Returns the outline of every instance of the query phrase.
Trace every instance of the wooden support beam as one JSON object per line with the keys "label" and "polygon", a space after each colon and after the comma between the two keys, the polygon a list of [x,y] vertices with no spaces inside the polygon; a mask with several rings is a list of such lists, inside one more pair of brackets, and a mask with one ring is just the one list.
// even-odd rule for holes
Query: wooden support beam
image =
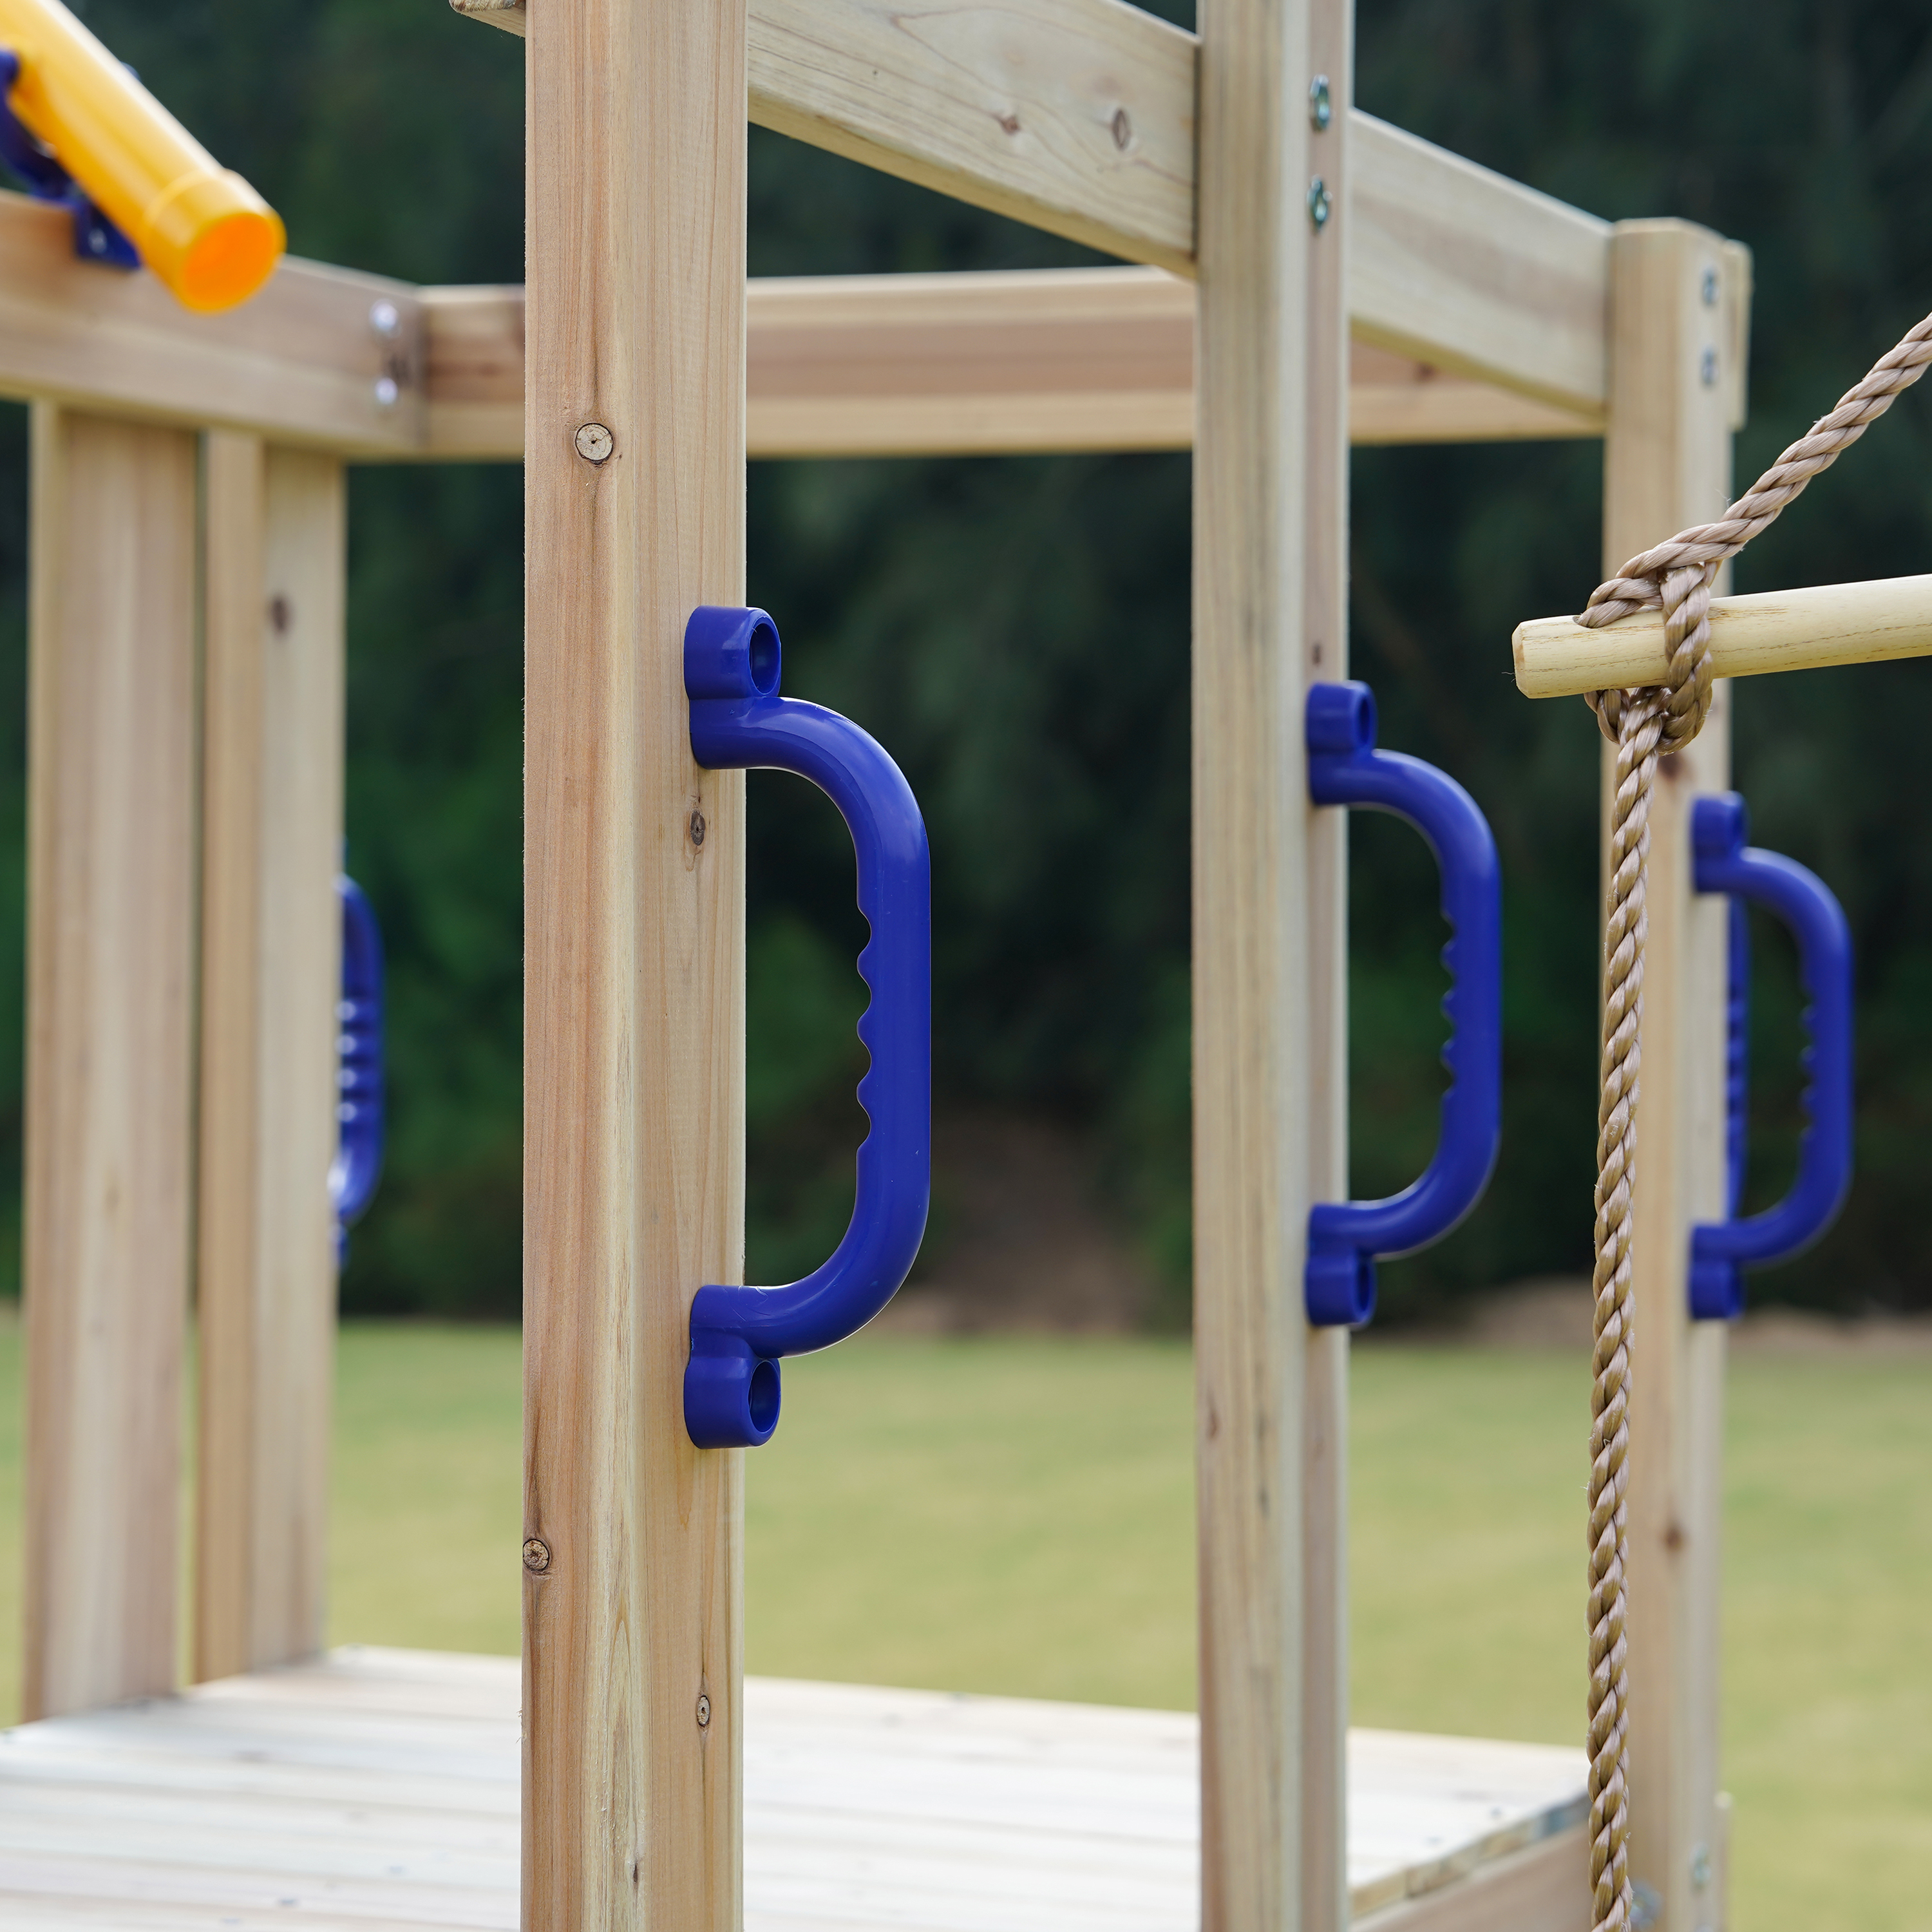
{"label": "wooden support beam", "polygon": [[[1184,448],[1193,441],[1194,285],[1155,269],[1132,268],[970,274],[758,279],[747,284],[747,438],[753,457],[850,456]],[[423,290],[429,453],[442,459],[514,460],[523,452],[524,297],[520,288]],[[1358,340],[1351,352],[1350,436],[1358,444],[1592,436],[1601,434],[1601,413],[1562,410],[1487,383],[1456,377]]]}
{"label": "wooden support beam", "polygon": [[217,432],[206,441],[204,525],[203,816],[197,1269],[200,1384],[194,1676],[203,1680],[286,1663],[318,1652],[323,1640],[335,1269],[325,1178],[334,1146],[339,919],[334,886],[341,838],[346,511],[342,463],[327,453],[267,448],[252,435]]}
{"label": "wooden support beam", "polygon": [[[1714,599],[1711,610],[1712,662],[1718,677],[1729,678],[1889,661],[1932,654],[1932,576],[1916,576]],[[1518,627],[1512,640],[1518,688],[1532,698],[1570,695],[1600,688],[1661,683],[1668,667],[1660,615],[1646,611],[1604,629],[1587,629],[1567,616],[1532,620]]]}
{"label": "wooden support beam", "polygon": [[[1346,824],[1308,802],[1304,716],[1310,683],[1346,677],[1346,294],[1352,235],[1349,0],[1285,8],[1273,0],[1203,0],[1201,79],[1201,232],[1195,482],[1193,910],[1195,1306],[1199,1496],[1203,1932],[1340,1932],[1347,1918],[1342,1794],[1346,1688],[1345,1508],[1347,1334],[1307,1325],[1303,1274],[1310,1205],[1346,1196]],[[1318,229],[1305,199],[1312,177],[1324,182],[1335,213]],[[1334,110],[1325,128],[1311,124],[1311,85],[1324,76]]]}
{"label": "wooden support beam", "polygon": [[[1651,808],[1642,1069],[1636,1115],[1628,1585],[1632,1878],[1653,1898],[1658,1932],[1690,1932],[1724,1923],[1718,1796],[1718,1591],[1724,1324],[1688,1320],[1688,1270],[1690,1226],[1724,1213],[1727,910],[1722,899],[1694,893],[1689,830],[1694,798],[1730,784],[1730,692],[1720,683],[1706,726],[1686,752],[1660,763]],[[1731,454],[1727,382],[1705,380],[1706,353],[1725,354],[1720,301],[1709,299],[1724,246],[1718,237],[1685,223],[1621,224],[1612,243],[1612,386],[1605,452],[1605,571],[1687,525],[1714,518],[1730,501]],[[1615,755],[1606,747],[1603,760],[1606,824]]]}
{"label": "wooden support beam", "polygon": [[[400,455],[419,448],[424,440],[416,298],[407,284],[286,259],[265,289],[242,307],[218,316],[191,315],[148,272],[128,273],[75,258],[70,217],[63,208],[0,192],[0,396],[58,400],[116,417],[250,430],[286,442],[320,446],[361,456]],[[393,333],[380,333],[371,320],[380,304],[396,318]],[[386,406],[377,391],[385,376],[396,386]]]}
{"label": "wooden support beam", "polygon": [[172,1689],[175,1682],[182,1358],[187,1301],[190,1190],[196,452],[187,432],[98,420],[42,404],[33,414],[24,1266],[26,1336],[26,1716],[46,1717]]}
{"label": "wooden support beam", "polygon": [[[528,39],[525,1172],[525,1525],[523,1924],[527,1931],[735,1932],[742,1916],[742,1451],[695,1450],[684,1430],[682,1395],[691,1300],[700,1284],[742,1280],[743,778],[693,764],[682,680],[682,632],[692,608],[744,598],[745,17],[742,0],[571,0],[539,10]],[[578,432],[593,423],[609,432],[580,454]]]}

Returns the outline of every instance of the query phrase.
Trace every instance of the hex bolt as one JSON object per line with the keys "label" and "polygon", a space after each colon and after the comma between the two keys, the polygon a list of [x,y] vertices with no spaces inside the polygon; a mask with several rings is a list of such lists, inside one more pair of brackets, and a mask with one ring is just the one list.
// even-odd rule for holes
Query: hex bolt
{"label": "hex bolt", "polygon": [[1318,231],[1324,227],[1330,218],[1332,210],[1332,202],[1324,179],[1318,176],[1312,180],[1306,196],[1308,210],[1312,224]]}
{"label": "hex bolt", "polygon": [[1718,270],[1714,266],[1707,266],[1703,270],[1700,284],[1702,303],[1707,307],[1716,307],[1720,289]]}
{"label": "hex bolt", "polygon": [[551,1552],[548,1544],[539,1538],[532,1537],[526,1540],[523,1546],[523,1562],[526,1570],[534,1574],[543,1574],[550,1568],[552,1559]]}
{"label": "hex bolt", "polygon": [[593,422],[582,424],[575,433],[574,446],[579,454],[591,463],[601,464],[612,454],[615,442],[611,432],[604,424]]}
{"label": "hex bolt", "polygon": [[1324,74],[1316,75],[1311,83],[1309,92],[1309,110],[1311,124],[1317,131],[1324,131],[1330,125],[1333,112],[1331,88],[1329,77]]}
{"label": "hex bolt", "polygon": [[712,1711],[711,1702],[707,1694],[700,1692],[697,1700],[695,1712],[697,1724],[700,1730],[707,1729],[711,1720]]}
{"label": "hex bolt", "polygon": [[373,388],[374,400],[377,408],[386,411],[394,408],[398,401],[400,392],[398,383],[392,376],[385,374],[376,379]]}
{"label": "hex bolt", "polygon": [[397,305],[383,298],[374,302],[369,313],[369,321],[372,331],[378,338],[386,340],[394,340],[400,333],[401,320]]}
{"label": "hex bolt", "polygon": [[1718,380],[1719,364],[1718,351],[1714,346],[1707,346],[1702,351],[1700,363],[1700,376],[1703,385],[1707,387],[1714,386]]}

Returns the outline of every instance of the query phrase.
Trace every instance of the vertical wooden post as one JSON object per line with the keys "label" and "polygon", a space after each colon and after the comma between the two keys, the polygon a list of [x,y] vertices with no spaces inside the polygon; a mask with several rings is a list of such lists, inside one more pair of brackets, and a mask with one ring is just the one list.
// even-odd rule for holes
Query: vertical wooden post
{"label": "vertical wooden post", "polygon": [[1210,1932],[1336,1932],[1347,1920],[1342,1796],[1346,1725],[1346,1333],[1308,1328],[1302,1274],[1310,1205],[1346,1194],[1346,837],[1340,813],[1316,813],[1307,802],[1304,716],[1309,684],[1346,677],[1346,152],[1353,23],[1348,0],[1204,0],[1201,18],[1193,707],[1196,1316],[1200,1505],[1204,1926]]}
{"label": "vertical wooden post", "polygon": [[[1688,827],[1693,800],[1730,784],[1730,686],[1720,681],[1710,719],[1687,753],[1662,761],[1651,808],[1642,1063],[1636,1118],[1629,1593],[1633,1880],[1654,1895],[1666,1932],[1695,1932],[1724,1924],[1718,1785],[1719,1529],[1724,1328],[1688,1319],[1687,1282],[1690,1227],[1723,1213],[1726,914],[1723,902],[1694,893]],[[1744,300],[1740,254],[1706,230],[1677,221],[1619,224],[1612,242],[1610,397],[1606,449],[1604,562],[1606,571],[1684,526],[1717,516],[1730,497],[1732,420],[1742,392],[1737,306]],[[1615,759],[1606,748],[1606,799]]]}
{"label": "vertical wooden post", "polygon": [[335,1274],[326,1177],[334,1139],[334,1011],[339,981],[339,920],[334,885],[341,835],[345,526],[343,465],[326,454],[272,449],[249,434],[212,433],[206,442],[203,832],[197,1301],[201,1365],[194,1674],[208,1679],[310,1654],[323,1642],[327,1480]]}
{"label": "vertical wooden post", "polygon": [[743,0],[558,0],[535,11],[528,35],[525,1238],[526,1469],[524,1920],[527,1932],[646,1926],[658,1932],[730,1932],[741,1918],[742,1454],[694,1450],[682,1422],[689,1302],[700,1283],[741,1280],[742,1204],[743,781],[693,765],[682,680],[682,633],[694,605],[742,602],[746,63]]}
{"label": "vertical wooden post", "polygon": [[182,1370],[188,1268],[193,958],[196,447],[190,433],[110,422],[38,404],[33,409],[25,1234],[27,1393],[25,1715],[46,1717],[172,1688],[175,1681]]}

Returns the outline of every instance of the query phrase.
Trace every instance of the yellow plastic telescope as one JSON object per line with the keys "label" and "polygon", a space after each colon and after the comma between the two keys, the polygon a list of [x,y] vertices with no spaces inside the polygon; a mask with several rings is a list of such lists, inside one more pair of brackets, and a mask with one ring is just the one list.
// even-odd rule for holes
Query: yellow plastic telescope
{"label": "yellow plastic telescope", "polygon": [[244,179],[218,164],[59,0],[0,0],[0,44],[16,53],[20,69],[8,102],[18,119],[49,148],[88,197],[127,235],[146,265],[190,310],[208,314],[232,308],[250,298],[268,279],[286,245],[283,223]]}

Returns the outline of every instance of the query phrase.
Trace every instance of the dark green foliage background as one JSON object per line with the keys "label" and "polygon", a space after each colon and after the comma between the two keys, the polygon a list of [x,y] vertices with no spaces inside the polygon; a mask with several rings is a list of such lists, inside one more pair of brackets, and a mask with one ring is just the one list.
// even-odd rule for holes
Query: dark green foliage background
{"label": "dark green foliage background", "polygon": [[[1054,1116],[1085,1137],[1100,1187],[1184,1304],[1187,1246],[1188,464],[1181,457],[758,465],[751,478],[749,585],[787,634],[789,689],[851,711],[896,751],[919,790],[934,837],[941,1099]],[[1362,0],[1357,96],[1366,109],[1604,217],[1682,214],[1748,242],[1757,260],[1752,414],[1737,465],[1748,476],[1932,303],[1932,2],[1739,0]],[[518,1301],[520,479],[514,468],[362,470],[352,490],[350,861],[382,913],[391,959],[392,1157],[382,1195],[356,1236],[344,1301],[359,1311],[513,1313]],[[1596,737],[1582,705],[1528,706],[1508,683],[1507,634],[1522,616],[1576,607],[1595,580],[1600,502],[1594,445],[1360,452],[1353,502],[1355,668],[1378,689],[1386,742],[1438,760],[1470,784],[1495,823],[1507,868],[1507,1125],[1503,1160],[1484,1206],[1442,1248],[1384,1273],[1388,1314],[1424,1317],[1486,1286],[1588,1266],[1594,1091]],[[283,210],[296,252],[430,283],[521,278],[521,78],[517,45],[426,0],[90,0],[85,16],[195,131]],[[1932,1108],[1932,812],[1919,786],[1930,664],[1747,684],[1738,693],[1738,766],[1760,838],[1818,867],[1844,897],[1859,942],[1862,1052],[1859,1179],[1838,1231],[1757,1292],[1837,1307],[1932,1304],[1922,1200]],[[848,853],[829,806],[768,774],[754,778],[749,1076],[753,1270],[808,1264],[843,1220],[859,998]],[[1434,1132],[1440,931],[1426,856],[1398,827],[1355,827],[1352,968],[1355,1191],[1398,1186],[1425,1160]],[[757,274],[1030,266],[1094,257],[754,130],[751,267]],[[1927,406],[1915,395],[1740,563],[1741,589],[1927,568]],[[1780,1187],[1796,1144],[1798,991],[1780,941],[1760,945],[1753,1202]],[[20,1009],[22,728],[17,701],[0,730],[0,1006]],[[17,412],[0,443],[0,676],[22,689],[24,453]],[[5,1229],[17,1228],[18,1018],[0,1027]]]}

